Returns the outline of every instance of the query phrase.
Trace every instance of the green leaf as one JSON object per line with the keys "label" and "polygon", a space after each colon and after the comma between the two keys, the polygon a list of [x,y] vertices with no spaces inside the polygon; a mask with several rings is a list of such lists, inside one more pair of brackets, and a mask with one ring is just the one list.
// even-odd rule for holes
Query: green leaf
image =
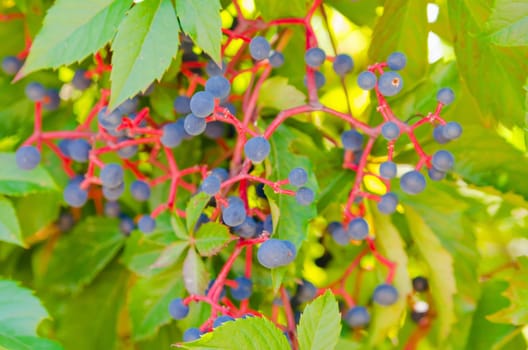
{"label": "green leaf", "polygon": [[[471,93],[475,98],[484,116],[496,118],[509,127],[514,125],[525,126],[525,96],[521,92],[528,73],[527,47],[508,48],[491,45],[485,36],[476,34],[485,32],[484,24],[490,13],[490,7],[480,3],[454,0],[449,0],[448,8],[452,32],[457,33],[454,47],[461,78],[467,85]],[[500,85],[500,89],[489,88]]]}
{"label": "green leaf", "polygon": [[188,233],[182,219],[177,215],[175,214],[176,215],[172,215],[170,220],[171,226],[176,237],[177,237],[183,240],[188,240],[189,238]]}
{"label": "green leaf", "polygon": [[86,350],[101,349],[113,350],[118,348],[118,322],[126,297],[129,276],[126,270],[117,264],[113,264],[102,272],[93,283],[76,296],[68,298],[68,302],[61,311],[60,324],[56,335],[66,349]]}
{"label": "green leaf", "polygon": [[230,240],[231,236],[227,227],[227,226],[214,222],[207,222],[209,223],[202,224],[198,230],[195,235],[195,245],[200,255],[205,256],[211,256],[217,254]]}
{"label": "green leaf", "polygon": [[176,1],[176,11],[183,31],[189,35],[196,43],[203,50],[219,65],[221,61],[221,43],[222,37],[220,12],[221,8],[219,0],[189,0],[187,1]]}
{"label": "green leaf", "polygon": [[327,0],[324,5],[330,5],[351,21],[356,24],[361,25],[367,25],[372,26],[378,17],[376,10],[379,6],[383,6],[383,1],[381,0],[358,1],[342,0]]}
{"label": "green leaf", "polygon": [[34,296],[32,291],[19,286],[17,282],[9,280],[0,279],[0,334],[8,334],[18,336],[35,336],[38,324],[44,319],[48,317],[48,313],[44,308],[39,300]]}
{"label": "green leaf", "polygon": [[320,296],[308,305],[302,313],[297,331],[300,350],[321,350],[334,349],[337,343],[341,329],[341,317],[337,301],[331,291],[327,290],[324,294]]}
{"label": "green leaf", "polygon": [[404,242],[395,226],[391,222],[390,217],[381,213],[372,205],[372,213],[375,226],[376,245],[380,253],[391,261],[396,262],[396,271],[393,283],[399,294],[399,298],[397,302],[392,305],[382,307],[375,304],[375,309],[372,320],[369,327],[369,347],[374,348],[380,345],[387,337],[390,331],[396,328],[400,325],[402,317],[405,313],[408,307],[408,302],[407,297],[412,291],[411,279],[408,272],[408,259]]}
{"label": "green leaf", "polygon": [[227,322],[218,327],[211,332],[202,335],[201,338],[195,341],[178,344],[178,346],[187,349],[212,350],[212,349],[221,350],[243,349],[246,350],[263,350],[267,349],[280,350],[287,350],[291,349],[290,345],[281,330],[276,327],[272,322],[265,318],[255,317],[244,318],[236,319],[235,321]]}
{"label": "green leaf", "polygon": [[291,0],[287,1],[275,0],[255,0],[255,4],[257,9],[261,12],[262,17],[267,21],[279,18],[292,17],[301,17],[305,16],[307,12],[306,1],[302,0]]}
{"label": "green leaf", "polygon": [[[18,198],[13,201],[16,208],[17,215],[20,222],[21,230],[24,237],[28,237],[35,234],[57,219],[59,215],[59,205],[62,200],[62,195],[58,192],[44,192]],[[38,211],[34,209],[38,207]]]}
{"label": "green leaf", "polygon": [[133,287],[129,290],[129,310],[132,327],[132,338],[137,341],[146,339],[155,335],[157,331],[161,326],[169,323],[171,319],[168,309],[168,305],[173,298],[184,295],[183,284],[178,272],[168,270],[164,272],[147,278],[140,278]]}
{"label": "green leaf", "polygon": [[[524,164],[528,161],[528,157],[501,137],[492,129],[477,125],[464,125],[463,137],[445,146],[445,148],[451,151],[455,156],[455,171],[464,177],[465,181],[472,183],[479,186],[492,186],[504,192],[514,191],[528,200],[528,184],[525,180],[528,175],[528,169]],[[486,161],[481,160],[483,154],[487,154]]]}
{"label": "green leaf", "polygon": [[30,52],[22,71],[24,75],[43,68],[57,68],[83,59],[101,48],[112,39],[131,2],[124,0],[94,0],[89,2],[81,0],[58,0],[50,9],[45,17],[43,27],[36,37],[32,44]]}
{"label": "green leaf", "polygon": [[[404,91],[406,84],[409,86],[423,77],[428,67],[427,40],[428,35],[426,9],[428,1],[424,0],[396,0],[387,2],[385,4],[382,17],[377,22],[372,35],[372,40],[369,50],[369,56],[372,60],[380,62],[386,60],[391,53],[397,51],[403,52],[407,57],[408,64],[401,73],[404,79]],[[405,79],[408,77],[412,79]]]}
{"label": "green leaf", "polygon": [[188,253],[184,261],[183,266],[183,279],[185,286],[187,290],[190,294],[203,294],[206,288],[209,281],[208,273],[203,262],[201,258],[194,249],[189,249]]}
{"label": "green leaf", "polygon": [[257,103],[260,108],[267,107],[282,110],[298,106],[305,104],[305,95],[303,93],[293,86],[288,84],[288,78],[276,76],[268,79],[262,84]]}
{"label": "green leaf", "polygon": [[12,204],[8,199],[0,197],[0,241],[16,244],[24,247],[25,245],[24,241],[23,241],[21,229],[16,214],[15,210]]}
{"label": "green leaf", "polygon": [[509,306],[489,316],[488,319],[493,322],[502,323],[507,323],[515,325],[526,325],[528,322],[528,257],[518,257],[519,270],[516,270],[509,282],[510,284],[507,290],[502,294],[508,298],[510,302]]}
{"label": "green leaf", "polygon": [[523,0],[497,0],[492,13],[486,24],[488,31],[488,39],[491,43],[502,46],[528,46],[528,3]]}
{"label": "green leaf", "polygon": [[[13,196],[21,196],[37,192],[52,191],[58,190],[57,186],[46,170],[40,165],[31,171],[22,170],[15,166],[9,166],[0,167],[0,194],[3,194]],[[0,164],[16,164],[15,155],[14,153],[0,153]]]}
{"label": "green leaf", "polygon": [[[42,282],[48,286],[59,290],[63,290],[71,292],[76,292],[95,278],[104,267],[111,261],[123,244],[124,238],[118,227],[118,220],[96,217],[89,217],[82,222],[76,225],[72,233],[61,238],[56,246],[47,270]],[[69,259],[74,256],[76,259]]]}
{"label": "green leaf", "polygon": [[184,237],[184,240],[177,240],[173,231],[174,226],[173,223],[180,222],[178,217],[174,222],[175,217],[167,213],[158,216],[156,231],[148,235],[146,235],[138,231],[133,231],[130,237],[127,238],[124,252],[121,257],[121,261],[132,271],[142,276],[149,276],[158,273],[176,262],[188,246],[188,237]]}
{"label": "green leaf", "polygon": [[110,108],[113,108],[128,98],[148,88],[153,81],[160,78],[171,63],[172,58],[176,56],[179,43],[177,34],[179,30],[174,8],[170,0],[151,0],[138,3],[131,9],[126,17],[119,26],[118,31],[112,46],[113,53],[111,79],[112,83],[111,87],[112,93],[110,101]]}
{"label": "green leaf", "polygon": [[203,211],[210,199],[212,197],[203,192],[199,192],[199,193],[192,197],[188,203],[186,209],[186,226],[188,232],[193,232],[200,215]]}
{"label": "green leaf", "polygon": [[[517,327],[509,324],[497,324],[487,319],[488,316],[508,306],[508,299],[501,295],[508,286],[507,281],[489,280],[482,284],[482,295],[479,301],[471,327],[470,336],[467,343],[476,349],[483,348],[497,349],[497,346],[504,340],[508,341],[510,334],[515,331]],[[519,340],[514,343],[509,343],[512,349],[523,348],[526,344],[521,335]]]}
{"label": "green leaf", "polygon": [[60,344],[50,340],[44,338],[29,336],[13,336],[9,334],[0,334],[0,349],[17,350],[36,350],[34,349],[43,350],[63,350],[63,348]]}
{"label": "green leaf", "polygon": [[421,256],[428,266],[430,274],[429,281],[431,290],[435,291],[432,295],[435,305],[439,306],[437,310],[438,316],[437,320],[439,329],[439,341],[444,341],[448,335],[456,319],[454,308],[454,296],[457,291],[453,266],[453,260],[450,254],[442,245],[431,229],[417,213],[413,208],[405,207],[406,216],[412,238]]}
{"label": "green leaf", "polygon": [[[275,193],[266,185],[265,190],[268,198],[275,202],[280,212],[280,217],[276,224],[276,230],[273,237],[291,241],[299,249],[302,243],[306,238],[308,223],[316,214],[315,203],[305,206],[298,204],[294,197]],[[290,146],[296,137],[286,126],[280,126],[274,133],[270,140],[271,149],[269,159],[272,165],[272,170],[271,179],[275,181],[286,179],[289,173],[293,168],[300,167],[304,168],[308,174],[308,180],[305,186],[311,188],[315,193],[317,200],[318,188],[316,180],[312,170],[312,165],[309,159],[304,156],[300,156],[290,152]],[[278,219],[273,216],[273,220]]]}

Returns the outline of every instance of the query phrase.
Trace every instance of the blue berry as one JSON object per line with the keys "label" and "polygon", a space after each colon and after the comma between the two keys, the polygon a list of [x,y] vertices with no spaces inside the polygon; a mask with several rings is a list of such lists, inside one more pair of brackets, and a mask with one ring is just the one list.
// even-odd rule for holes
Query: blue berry
{"label": "blue berry", "polygon": [[388,56],[387,63],[390,69],[395,70],[400,70],[404,68],[406,64],[406,55],[400,52],[395,52]]}
{"label": "blue berry", "polygon": [[461,133],[462,133],[462,129],[461,125],[457,122],[449,122],[445,124],[441,130],[442,134],[442,136],[448,140],[453,140],[459,137],[460,137]]}
{"label": "blue berry", "polygon": [[249,279],[245,277],[239,277],[235,279],[235,281],[237,283],[237,287],[231,287],[231,296],[236,300],[243,300],[247,299],[251,296],[252,292],[252,281]]}
{"label": "blue berry", "polygon": [[294,297],[298,303],[302,304],[303,303],[308,302],[314,299],[317,293],[317,289],[311,282],[304,280],[302,280],[302,284],[298,284],[296,293]]}
{"label": "blue berry", "polygon": [[444,136],[444,126],[440,125],[436,127],[435,127],[433,131],[433,137],[437,143],[442,144],[444,144],[450,141],[450,139]]}
{"label": "blue berry", "polygon": [[223,103],[220,105],[227,109],[230,114],[235,115],[236,115],[237,111],[236,112],[236,108],[232,103],[226,102],[228,103]]}
{"label": "blue berry", "polygon": [[46,94],[46,90],[40,83],[36,82],[31,82],[26,86],[25,91],[26,96],[31,100],[35,102],[41,101],[45,98]]}
{"label": "blue berry", "polygon": [[398,204],[398,198],[395,193],[389,192],[381,196],[380,200],[377,205],[378,210],[383,213],[387,214],[391,214],[395,212],[397,204]]}
{"label": "blue berry", "polygon": [[381,132],[383,136],[385,139],[390,141],[396,139],[400,134],[400,130],[398,126],[395,122],[387,121],[389,122],[386,122],[382,125]]}
{"label": "blue berry", "polygon": [[214,96],[209,92],[205,91],[201,91],[194,94],[191,98],[190,103],[190,107],[192,114],[199,118],[204,118],[211,114],[214,110],[215,104],[214,100]]}
{"label": "blue berry", "polygon": [[262,60],[268,57],[271,49],[269,43],[264,37],[260,36],[256,36],[250,41],[249,48],[250,54],[254,60]]}
{"label": "blue berry", "polygon": [[267,232],[271,235],[273,232],[273,226],[272,217],[270,213],[269,215],[267,215],[263,223],[263,230]]}
{"label": "blue berry", "polygon": [[116,200],[123,194],[124,190],[124,183],[120,183],[119,185],[115,187],[111,187],[103,186],[102,189],[103,196],[108,200]]}
{"label": "blue berry", "polygon": [[370,315],[365,307],[361,306],[355,306],[347,311],[344,317],[346,323],[352,328],[361,328],[366,326],[370,321]]}
{"label": "blue berry", "polygon": [[383,178],[387,179],[391,179],[395,177],[397,173],[397,167],[395,163],[391,161],[387,161],[380,164],[380,176]]}
{"label": "blue berry", "polygon": [[211,196],[212,196],[216,195],[219,191],[221,186],[221,182],[219,178],[218,177],[211,174],[202,181],[201,187],[202,191]]}
{"label": "blue berry", "polygon": [[206,82],[205,87],[205,91],[211,93],[215,98],[222,99],[228,97],[231,90],[231,85],[229,81],[225,77],[221,76],[215,76],[210,78]]}
{"label": "blue berry", "polygon": [[[324,75],[320,72],[318,71],[314,71],[313,74],[314,74],[315,84],[317,89],[320,89],[326,83],[326,79]],[[305,74],[303,82],[306,87],[308,86],[308,79],[306,75]]]}
{"label": "blue berry", "polygon": [[304,187],[300,187],[296,192],[295,194],[295,198],[298,203],[302,205],[307,205],[311,204],[314,200],[315,196],[314,192],[310,188]]}
{"label": "blue berry", "polygon": [[197,328],[196,328],[193,327],[186,330],[183,335],[183,341],[188,342],[199,339],[201,336],[201,331]]}
{"label": "blue berry", "polygon": [[269,154],[270,150],[270,145],[268,140],[261,136],[257,136],[252,138],[246,142],[244,146],[244,150],[246,157],[255,163],[259,163],[263,161]]}
{"label": "blue berry", "polygon": [[139,101],[137,97],[133,97],[126,100],[120,104],[120,105],[116,108],[120,110],[122,114],[128,115],[136,111],[138,107],[139,103]]}
{"label": "blue berry", "polygon": [[201,212],[200,216],[199,216],[194,228],[194,232],[197,232],[200,227],[205,223],[209,222],[210,220],[209,218],[206,214],[202,213]]}
{"label": "blue berry", "polygon": [[194,114],[190,113],[185,117],[184,124],[184,130],[190,135],[196,136],[204,132],[206,128],[206,120],[203,118],[196,117]]}
{"label": "blue berry", "polygon": [[339,54],[335,56],[333,64],[333,68],[336,73],[340,76],[343,76],[352,71],[354,64],[352,57],[346,54]]}
{"label": "blue berry", "polygon": [[[138,147],[137,145],[131,145],[123,147],[117,149],[117,153],[120,158],[125,159],[129,159],[133,157],[137,153]],[[131,140],[125,137],[123,137],[119,139],[118,140],[119,143],[124,142],[129,140]]]}
{"label": "blue berry", "polygon": [[126,236],[128,236],[132,231],[135,227],[135,225],[133,219],[127,216],[122,216],[120,219],[119,227],[121,232]]}
{"label": "blue berry", "polygon": [[69,139],[63,139],[59,141],[58,146],[61,152],[65,157],[70,158],[71,158],[69,152],[69,144],[71,140]]}
{"label": "blue berry", "polygon": [[214,61],[210,60],[207,63],[205,68],[206,72],[209,76],[214,76],[223,75],[225,72],[227,67],[225,62],[222,62],[222,67],[219,67]]}
{"label": "blue berry", "polygon": [[187,114],[191,112],[190,105],[190,98],[186,96],[179,96],[175,98],[173,105],[174,110],[178,113],[183,114]]}
{"label": "blue berry", "polygon": [[80,188],[80,183],[74,180],[69,183],[65,188],[63,193],[63,197],[66,203],[71,206],[76,208],[81,207],[85,204],[88,198],[88,192]]}
{"label": "blue berry", "polygon": [[409,194],[417,194],[421,192],[425,189],[426,183],[425,177],[419,172],[415,170],[413,170],[404,174],[400,179],[400,186],[403,191]]}
{"label": "blue berry", "polygon": [[308,176],[306,172],[303,168],[295,168],[290,171],[290,172],[288,176],[288,181],[289,181],[291,185],[298,187],[302,186],[307,182]]}
{"label": "blue berry", "polygon": [[213,323],[213,328],[216,328],[222,325],[223,323],[236,320],[233,317],[225,315],[224,315],[217,317]]}
{"label": "blue berry", "polygon": [[72,85],[77,89],[83,91],[89,88],[92,82],[91,78],[86,77],[86,70],[82,69],[77,69],[72,80]]}
{"label": "blue berry", "polygon": [[251,217],[247,215],[243,223],[234,227],[233,230],[235,234],[239,236],[247,239],[256,236],[257,230],[257,224],[255,220]]}
{"label": "blue berry", "polygon": [[207,123],[204,133],[204,135],[212,139],[218,139],[224,136],[226,131],[225,125],[223,122],[219,121],[213,121]]}
{"label": "blue berry", "polygon": [[347,245],[350,241],[350,238],[347,233],[343,226],[340,222],[332,222],[327,226],[327,230],[330,234],[336,243],[343,246]]}
{"label": "blue berry", "polygon": [[283,240],[275,239],[269,239],[262,243],[259,248],[257,254],[257,258],[260,264],[267,268],[274,268],[287,265],[294,260],[296,255],[296,251],[295,247],[291,242]]}
{"label": "blue berry", "polygon": [[6,56],[2,61],[2,69],[6,74],[10,75],[14,75],[19,71],[23,64],[23,62],[15,56]]}
{"label": "blue berry", "polygon": [[81,162],[87,162],[89,157],[89,153],[91,149],[91,145],[87,141],[83,139],[76,139],[70,141],[67,146],[68,148],[68,153],[71,158],[76,161]]}
{"label": "blue berry", "polygon": [[348,236],[352,239],[357,240],[362,240],[366,238],[367,238],[369,232],[369,228],[368,224],[365,219],[361,218],[356,218],[349,222],[347,232]]}
{"label": "blue berry", "polygon": [[455,96],[453,90],[449,88],[443,88],[438,91],[437,96],[437,100],[444,105],[448,105],[452,103],[454,100]]}
{"label": "blue berry", "polygon": [[373,301],[379,305],[388,306],[393,304],[397,301],[399,296],[397,291],[395,287],[391,285],[387,284],[381,284],[376,287],[373,294]]}
{"label": "blue berry", "polygon": [[227,170],[224,168],[215,168],[211,170],[211,175],[218,177],[221,182],[225,181],[229,178],[229,174]]}
{"label": "blue berry", "polygon": [[403,86],[403,79],[398,73],[394,72],[385,72],[379,77],[378,86],[379,92],[384,96],[393,96],[400,92]]}
{"label": "blue berry", "polygon": [[105,165],[102,169],[100,173],[100,178],[103,185],[110,188],[114,188],[120,185],[123,181],[124,174],[123,169],[120,164],[113,163]]}
{"label": "blue berry", "polygon": [[188,315],[189,311],[189,307],[182,302],[184,301],[180,298],[177,298],[172,300],[169,304],[168,309],[170,314],[174,319],[179,320],[183,319],[184,318]]}
{"label": "blue berry", "polygon": [[98,120],[100,124],[100,125],[106,129],[114,129],[118,127],[121,123],[122,121],[122,111],[118,108],[117,108],[110,112],[108,111],[107,107],[104,107],[99,111],[98,116]]}
{"label": "blue berry", "polygon": [[269,61],[270,65],[274,68],[278,68],[282,66],[284,63],[284,56],[281,52],[273,51],[269,57]]}
{"label": "blue berry", "polygon": [[364,71],[358,75],[357,82],[359,87],[364,90],[372,90],[375,86],[377,81],[377,77],[376,76],[373,72],[368,71]]}
{"label": "blue berry", "polygon": [[354,130],[350,130],[342,133],[341,138],[342,143],[344,148],[351,151],[357,151],[361,149],[363,145],[363,135],[358,132],[359,131]]}
{"label": "blue berry", "polygon": [[432,166],[429,170],[428,168],[428,175],[431,180],[435,181],[439,181],[445,178],[446,173],[438,170],[433,167]]}
{"label": "blue berry", "polygon": [[48,111],[52,111],[57,110],[60,104],[60,98],[58,90],[54,89],[48,89],[43,100],[43,108]]}
{"label": "blue berry", "polygon": [[131,184],[130,189],[130,191],[132,195],[133,198],[140,202],[148,200],[150,196],[151,192],[150,187],[146,182],[140,180],[136,180]]}
{"label": "blue berry", "polygon": [[316,68],[323,64],[326,58],[326,54],[325,54],[324,50],[321,49],[317,47],[313,47],[306,51],[305,56],[305,61],[307,65],[313,68]]}
{"label": "blue berry", "polygon": [[454,158],[452,154],[448,151],[444,150],[440,150],[436,152],[435,152],[432,157],[431,162],[434,168],[442,172],[446,172],[448,171],[453,167],[454,163]]}
{"label": "blue berry", "polygon": [[235,197],[230,197],[228,200],[228,206],[222,210],[222,218],[224,223],[229,226],[232,227],[238,226],[244,222],[246,218],[246,211],[243,202],[239,198]]}
{"label": "blue berry", "polygon": [[160,140],[162,144],[166,147],[173,148],[181,144],[182,140],[185,138],[187,134],[184,128],[184,123],[180,122],[175,122],[173,123],[165,124],[162,129],[162,135]]}
{"label": "blue berry", "polygon": [[139,230],[146,234],[153,232],[156,226],[156,223],[154,219],[149,215],[142,215],[138,221],[138,226]]}
{"label": "blue berry", "polygon": [[16,152],[15,158],[17,165],[20,169],[27,170],[32,170],[40,163],[41,157],[39,150],[33,146],[21,146]]}
{"label": "blue berry", "polygon": [[114,201],[107,201],[105,204],[104,208],[104,212],[107,217],[117,218],[119,216],[120,212],[120,206],[118,202]]}

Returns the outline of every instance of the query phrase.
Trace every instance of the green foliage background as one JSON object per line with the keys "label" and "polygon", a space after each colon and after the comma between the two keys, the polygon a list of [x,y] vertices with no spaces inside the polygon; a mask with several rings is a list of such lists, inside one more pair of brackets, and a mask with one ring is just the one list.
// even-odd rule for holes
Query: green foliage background
{"label": "green foliage background", "polygon": [[[116,221],[95,216],[93,208],[84,208],[82,218],[71,232],[60,234],[54,224],[63,204],[61,190],[67,181],[55,157],[45,153],[43,164],[30,174],[16,169],[13,151],[32,132],[33,104],[24,97],[24,86],[34,79],[57,89],[72,79],[72,70],[60,67],[90,64],[90,55],[109,44],[114,70],[99,83],[112,89],[112,106],[146,89],[154,80],[174,81],[180,63],[178,32],[187,32],[216,62],[220,60],[221,24],[227,27],[234,9],[229,0],[146,0],[131,8],[130,0],[1,0],[1,13],[24,12],[29,33],[37,36],[22,72],[28,75],[13,85],[10,77],[0,75],[0,280],[0,349],[165,349],[181,339],[182,331],[204,319],[208,312],[207,307],[193,305],[189,319],[177,323],[170,320],[166,304],[191,289],[201,290],[226,254],[208,258],[230,239],[225,232],[214,227],[195,233],[196,245],[189,248],[189,235],[194,224],[164,214],[154,235],[147,237],[136,231],[126,240],[120,233]],[[444,118],[462,123],[464,136],[446,147],[456,156],[455,171],[441,183],[429,182],[425,193],[411,197],[399,193],[404,206],[390,219],[371,210],[371,217],[380,251],[399,265],[394,283],[403,296],[411,290],[410,278],[423,274],[430,279],[434,317],[431,331],[420,343],[417,349],[524,349],[528,314],[528,204],[528,164],[526,154],[526,130],[528,94],[528,4],[521,0],[327,0],[324,7],[338,29],[333,33],[339,52],[351,53],[356,63],[354,73],[345,79],[354,115],[364,121],[379,121],[373,102],[355,84],[357,74],[372,62],[385,59],[392,51],[404,51],[408,57],[403,94],[389,100],[397,116],[407,117],[434,109],[436,90],[447,85],[455,90],[456,102],[445,110]],[[265,300],[277,278],[292,287],[295,277],[303,277],[322,287],[337,277],[359,248],[340,248],[321,236],[327,221],[339,216],[338,203],[346,197],[353,175],[341,168],[341,153],[323,148],[320,132],[296,119],[285,124],[272,140],[271,162],[279,179],[285,164],[304,164],[314,172],[313,185],[319,187],[317,204],[300,211],[288,199],[274,198],[283,218],[279,223],[279,235],[303,246],[295,268],[274,271],[272,280],[268,270],[256,271],[256,302]],[[335,339],[337,349],[400,349],[415,328],[405,298],[390,308],[377,308],[366,336],[357,338],[344,328],[339,336],[334,329],[313,338],[315,319],[330,313],[329,325],[339,317],[328,295],[312,303],[301,322],[301,349],[325,348],[312,339]],[[284,52],[286,63],[265,86],[258,102],[264,117],[289,104],[281,99],[285,94],[303,100],[303,37],[297,31]],[[69,129],[83,118],[98,93],[92,89],[63,105],[58,111],[45,114],[45,129]],[[248,17],[262,16],[266,20],[305,14],[305,0],[257,0],[244,2]],[[0,22],[0,57],[16,54],[24,48],[23,21]],[[263,321],[239,320],[204,341],[232,340],[244,326],[250,336],[264,330],[271,336],[279,331]],[[172,101],[179,91],[158,85],[148,100],[157,118],[172,119]],[[339,110],[347,111],[339,80],[324,66],[328,82],[321,91],[322,101]],[[383,279],[384,268],[376,265],[372,274],[362,280],[360,302],[366,305],[372,288]],[[333,55],[332,45],[320,12],[313,21],[323,48]],[[206,145],[196,139],[175,151],[201,158]],[[398,146],[397,163],[410,163],[415,159],[403,140]],[[177,203],[195,218],[202,197],[187,205],[188,197],[180,196]],[[324,245],[335,257],[324,270],[313,262],[322,255]],[[254,337],[254,342],[238,344],[243,348],[266,349],[266,337]],[[428,151],[436,149],[429,129],[418,135]],[[186,285],[180,269],[185,263],[196,277],[194,285]],[[324,130],[337,136],[342,125],[325,119]],[[432,24],[427,20],[427,9],[434,3],[440,12]],[[124,203],[132,213],[145,209],[126,197]],[[428,57],[433,49],[441,49],[442,57],[431,63]],[[154,206],[165,190],[159,189],[147,207]],[[382,158],[384,145],[377,145],[373,155]],[[432,32],[438,39],[437,45],[427,45]],[[278,338],[277,350],[288,345]],[[26,288],[34,290],[40,302]]]}

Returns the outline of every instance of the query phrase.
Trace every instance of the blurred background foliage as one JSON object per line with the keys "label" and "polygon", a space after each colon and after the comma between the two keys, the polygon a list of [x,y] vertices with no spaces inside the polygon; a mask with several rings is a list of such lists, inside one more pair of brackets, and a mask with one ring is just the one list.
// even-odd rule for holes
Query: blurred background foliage
{"label": "blurred background foliage", "polygon": [[[398,191],[403,203],[391,218],[381,217],[373,210],[368,218],[374,228],[380,251],[401,265],[394,284],[401,291],[409,291],[411,278],[425,275],[430,281],[428,324],[412,322],[412,308],[405,300],[391,308],[375,309],[373,322],[361,337],[344,330],[337,349],[403,348],[418,336],[417,349],[525,349],[528,332],[528,194],[528,164],[526,154],[526,128],[528,96],[528,4],[521,0],[327,0],[312,20],[320,45],[328,54],[349,53],[355,60],[355,70],[342,81],[331,73],[331,63],[322,66],[327,81],[320,93],[322,103],[345,113],[349,108],[356,118],[374,124],[381,122],[372,95],[356,86],[357,74],[374,62],[383,60],[393,51],[403,51],[409,60],[403,72],[404,90],[388,102],[402,120],[434,110],[438,88],[449,86],[455,91],[456,101],[443,112],[444,119],[458,121],[464,129],[461,139],[444,146],[456,156],[455,169],[444,182],[428,182],[427,190],[418,196],[409,197]],[[205,317],[208,308],[193,304],[190,318],[178,323],[171,321],[166,306],[171,297],[185,295],[180,271],[186,245],[173,236],[178,227],[168,214],[159,219],[157,232],[147,238],[136,230],[126,240],[119,231],[117,221],[97,216],[93,206],[74,211],[75,227],[63,233],[57,221],[64,210],[61,191],[67,180],[54,156],[47,154],[38,179],[31,179],[14,169],[13,150],[32,133],[33,104],[23,96],[26,83],[36,80],[59,91],[64,99],[59,110],[45,113],[45,129],[72,129],[86,114],[99,93],[95,86],[82,94],[70,91],[74,68],[91,66],[91,58],[70,67],[36,72],[12,85],[11,77],[0,73],[0,241],[0,328],[0,346],[9,349],[166,349],[181,338],[181,332]],[[311,119],[316,128],[306,126],[304,116],[288,121],[282,135],[292,153],[309,154],[320,189],[317,206],[318,216],[311,222],[297,270],[286,273],[291,286],[294,277],[302,277],[321,287],[336,279],[360,248],[356,246],[339,247],[323,234],[327,222],[339,217],[340,204],[346,197],[353,174],[341,168],[341,153],[319,146],[320,130],[337,137],[345,125],[320,113]],[[24,13],[26,19],[0,22],[0,58],[23,51],[25,30],[34,36],[41,28],[43,18],[53,0],[0,0],[0,14]],[[264,86],[259,101],[264,120],[275,115],[280,96],[293,87],[304,94],[304,34],[294,27],[291,40],[283,52],[287,62],[273,74],[288,80]],[[241,5],[247,17],[268,20],[305,14],[305,0],[242,0]],[[363,304],[368,304],[371,289],[382,280],[386,270],[367,254],[349,287]],[[174,119],[172,101],[181,91],[168,84],[159,84],[144,101],[161,121]],[[176,151],[182,155],[215,156],[208,141],[194,140]],[[408,170],[416,156],[407,139],[398,142],[396,162],[403,164],[399,171]],[[257,272],[255,279],[260,281],[253,302],[258,306],[271,282],[268,272]],[[230,0],[223,0],[220,16],[224,27],[231,27],[235,12]],[[419,129],[418,138],[429,152],[436,150],[430,126]],[[179,83],[180,54],[172,63],[162,82]],[[385,159],[386,145],[377,143],[368,167],[375,169]],[[29,330],[6,329],[6,315],[18,315]],[[126,196],[121,202],[129,213],[139,213],[144,207]],[[232,83],[235,95],[248,87],[249,77],[243,74]],[[213,275],[225,254],[201,261]],[[161,268],[150,267],[168,249],[171,261]],[[6,279],[19,281],[25,288],[33,289],[47,310],[21,286]],[[156,205],[165,190],[161,187],[147,206]],[[39,335],[56,341],[45,340],[30,330],[48,315],[38,328]],[[372,179],[365,186],[374,191],[381,185]],[[237,41],[225,50],[227,56],[237,51]],[[109,80],[105,75],[98,85],[109,87]],[[189,197],[182,196],[178,201],[184,208]]]}

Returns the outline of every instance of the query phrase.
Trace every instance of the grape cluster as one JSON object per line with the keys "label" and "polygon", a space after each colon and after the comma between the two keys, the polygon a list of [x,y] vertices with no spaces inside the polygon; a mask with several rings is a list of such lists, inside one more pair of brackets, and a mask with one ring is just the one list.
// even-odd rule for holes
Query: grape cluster
{"label": "grape cluster", "polygon": [[[425,190],[427,181],[422,172],[426,167],[429,180],[441,180],[454,167],[454,157],[448,150],[439,150],[431,155],[425,153],[415,136],[415,130],[422,125],[433,125],[432,137],[441,145],[461,137],[462,127],[456,122],[445,122],[440,116],[443,107],[453,103],[455,93],[447,87],[437,92],[437,109],[412,125],[393,114],[386,99],[404,90],[403,77],[397,72],[407,65],[406,55],[399,52],[391,54],[384,62],[373,64],[357,75],[357,86],[375,94],[382,120],[378,125],[368,125],[350,115],[320,105],[317,95],[326,82],[322,70],[327,64],[341,81],[354,70],[354,58],[344,53],[328,55],[309,34],[304,59],[306,71],[304,82],[311,100],[306,105],[283,110],[267,125],[254,121],[259,116],[254,105],[262,82],[289,59],[282,54],[280,44],[263,36],[246,37],[240,54],[220,65],[185,51],[180,75],[190,83],[173,101],[174,114],[161,120],[148,107],[148,90],[112,108],[108,104],[109,91],[101,87],[98,100],[86,117],[73,131],[45,131],[37,128],[42,125],[42,109],[53,110],[60,105],[60,95],[37,82],[26,84],[26,96],[35,103],[35,133],[16,151],[16,162],[19,168],[30,171],[49,155],[42,151],[44,145],[58,156],[70,178],[63,191],[64,202],[71,207],[81,208],[90,200],[105,199],[104,214],[120,220],[120,229],[126,236],[136,229],[149,235],[156,231],[157,217],[165,210],[182,217],[187,215],[184,208],[178,207],[178,195],[190,197],[203,193],[210,200],[198,217],[191,234],[198,232],[208,221],[226,226],[236,244],[218,275],[203,293],[173,299],[168,306],[168,313],[178,321],[190,313],[190,302],[205,302],[213,307],[208,321],[185,330],[183,341],[190,341],[215,328],[238,317],[262,316],[249,305],[256,281],[251,278],[254,260],[266,270],[289,266],[299,254],[300,242],[291,242],[288,232],[276,232],[277,220],[292,220],[287,217],[274,217],[267,197],[270,193],[293,197],[299,207],[313,205],[318,195],[314,190],[314,173],[293,163],[286,178],[278,179],[268,165],[273,151],[273,134],[286,119],[299,114],[321,111],[346,121],[340,132],[340,140],[335,140],[343,155],[343,167],[356,173],[343,212],[328,222],[326,232],[338,245],[365,244],[368,252],[389,268],[389,275],[372,291],[372,302],[381,306],[392,305],[402,298],[392,283],[396,266],[376,251],[367,201],[375,201],[379,213],[392,214],[399,210],[398,190],[392,188],[397,178],[402,192],[415,196]],[[182,167],[176,152],[181,145],[202,136],[223,151],[225,158],[218,161],[209,159],[199,160],[193,165]],[[368,306],[357,305],[343,286],[350,273],[346,271],[338,283],[327,287],[345,300],[344,320],[353,330],[367,326],[371,318]],[[298,311],[323,290],[306,281],[302,281],[291,298],[283,286],[280,299],[272,307],[289,305]],[[94,78],[112,69],[97,53],[94,68],[76,70],[70,83],[73,88],[82,92],[97,85]],[[394,159],[395,144],[403,135],[410,139],[420,158],[414,169],[403,173]],[[250,72],[261,81],[248,89],[240,113],[233,103],[239,103],[241,95],[232,91],[233,79],[251,63]],[[376,171],[369,170],[370,154],[376,140],[387,144],[387,155]],[[364,185],[366,175],[377,177],[385,186],[385,193],[370,193]],[[119,204],[125,193],[141,204],[142,212],[131,214]],[[16,74],[22,63],[17,57],[6,57],[1,68],[8,74]],[[165,201],[154,204],[151,193],[163,184],[168,184]],[[236,274],[232,267],[245,249],[245,275]],[[416,291],[425,291],[428,283],[414,279]],[[289,338],[293,333],[291,324],[286,329]],[[257,199],[249,199],[253,191]]]}

